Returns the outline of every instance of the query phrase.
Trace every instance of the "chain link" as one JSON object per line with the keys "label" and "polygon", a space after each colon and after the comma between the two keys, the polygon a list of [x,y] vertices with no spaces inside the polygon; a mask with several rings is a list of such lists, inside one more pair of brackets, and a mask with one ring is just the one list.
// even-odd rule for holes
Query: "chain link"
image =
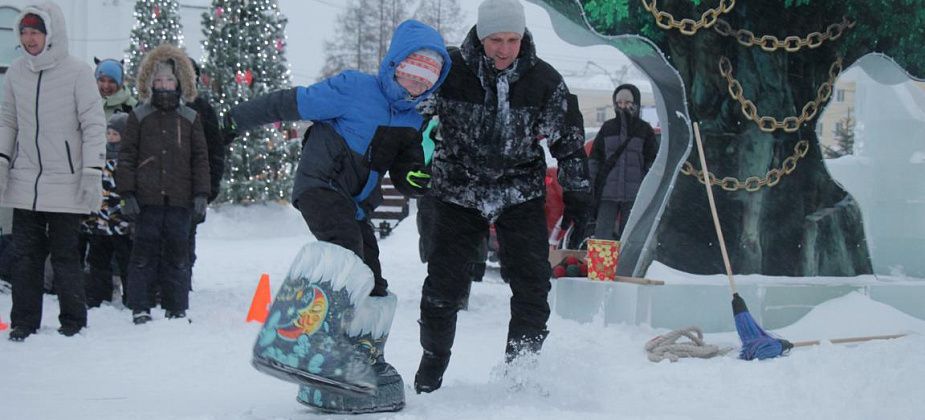
{"label": "chain link", "polygon": [[665,30],[678,29],[682,34],[690,36],[694,35],[698,30],[712,27],[717,22],[719,15],[727,13],[733,9],[736,0],[720,0],[718,7],[709,9],[702,13],[699,20],[695,20],[688,18],[677,20],[674,16],[667,12],[658,10],[657,5],[657,0],[651,0],[651,4],[646,0],[641,0],[643,6],[655,19],[656,25]]}
{"label": "chain link", "polygon": [[816,49],[826,41],[833,41],[841,37],[846,30],[855,26],[855,22],[850,20],[844,15],[841,22],[830,24],[824,32],[813,32],[802,38],[798,36],[787,36],[782,40],[775,36],[771,35],[756,36],[753,32],[745,29],[733,29],[729,23],[719,17],[712,28],[721,35],[735,38],[737,42],[747,47],[757,46],[766,51],[770,52],[782,49],[788,52],[796,52],[803,48]]}
{"label": "chain link", "polygon": [[829,79],[818,88],[816,98],[804,105],[799,116],[788,116],[781,120],[768,116],[759,116],[757,108],[753,101],[745,98],[741,83],[732,76],[732,65],[727,57],[722,56],[719,61],[719,72],[727,80],[727,91],[732,98],[739,102],[743,114],[750,120],[754,121],[761,131],[769,133],[779,129],[789,133],[796,132],[806,122],[811,120],[817,115],[821,105],[829,99],[832,93],[832,87],[838,75],[842,69],[842,58],[838,57],[829,70]]}
{"label": "chain link", "polygon": [[[789,175],[795,171],[798,162],[801,158],[805,157],[809,150],[809,142],[806,140],[801,140],[794,147],[794,153],[784,160],[780,168],[770,169],[762,179],[756,176],[751,176],[742,181],[734,177],[725,177],[721,179],[717,178],[713,173],[706,173],[711,186],[718,186],[724,190],[732,192],[741,190],[745,190],[749,192],[755,192],[764,187],[770,188],[776,186],[785,175]],[[697,169],[689,162],[685,161],[680,172],[685,175],[694,176],[701,184],[706,183],[702,171]]]}

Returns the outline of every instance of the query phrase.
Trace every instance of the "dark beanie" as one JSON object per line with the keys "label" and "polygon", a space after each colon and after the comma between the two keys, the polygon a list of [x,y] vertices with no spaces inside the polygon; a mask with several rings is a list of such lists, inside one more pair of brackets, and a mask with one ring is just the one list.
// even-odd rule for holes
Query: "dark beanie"
{"label": "dark beanie", "polygon": [[20,33],[24,28],[31,28],[39,31],[47,35],[45,23],[41,17],[35,14],[29,13],[24,16],[21,20],[19,26]]}
{"label": "dark beanie", "polygon": [[124,131],[126,127],[128,118],[128,114],[121,112],[115,112],[110,118],[107,125],[107,128],[111,128],[120,134],[120,136],[124,135]]}

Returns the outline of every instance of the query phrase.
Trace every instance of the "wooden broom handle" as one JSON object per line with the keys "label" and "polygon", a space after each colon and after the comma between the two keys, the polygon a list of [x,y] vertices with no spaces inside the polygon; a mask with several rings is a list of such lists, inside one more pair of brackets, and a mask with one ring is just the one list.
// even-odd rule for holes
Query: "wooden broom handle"
{"label": "wooden broom handle", "polygon": [[703,182],[706,188],[709,203],[711,212],[725,267],[730,287],[733,294],[737,293],[729,258],[726,248],[723,234],[721,228],[711,187],[711,182],[708,175],[709,173],[706,161],[698,123],[694,121],[693,125],[696,143],[702,170]]}
{"label": "wooden broom handle", "polygon": [[900,338],[906,336],[906,334],[894,334],[890,335],[866,336],[833,339],[827,340],[812,340],[795,342],[791,343],[794,347],[801,347],[821,344],[821,342],[826,341],[836,344],[840,344],[862,342],[874,340],[884,340]]}

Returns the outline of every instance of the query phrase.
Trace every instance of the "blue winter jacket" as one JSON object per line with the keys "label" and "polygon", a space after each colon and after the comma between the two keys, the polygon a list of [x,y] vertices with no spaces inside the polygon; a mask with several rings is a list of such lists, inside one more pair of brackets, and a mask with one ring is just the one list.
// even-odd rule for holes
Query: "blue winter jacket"
{"label": "blue winter jacket", "polygon": [[[310,86],[279,91],[255,98],[231,109],[231,116],[238,130],[244,131],[257,126],[279,121],[312,120],[314,124],[306,135],[292,194],[293,204],[297,206],[300,197],[307,189],[326,188],[338,191],[357,203],[357,219],[361,220],[382,201],[381,176],[388,170],[394,183],[406,194],[418,193],[403,181],[408,171],[424,168],[420,136],[423,119],[416,109],[417,105],[439,87],[449,72],[451,62],[442,38],[436,30],[418,21],[408,20],[396,27],[388,52],[382,62],[377,76],[349,70]],[[436,50],[444,59],[440,77],[433,87],[417,98],[413,98],[394,80],[395,69],[408,55],[420,49]]]}

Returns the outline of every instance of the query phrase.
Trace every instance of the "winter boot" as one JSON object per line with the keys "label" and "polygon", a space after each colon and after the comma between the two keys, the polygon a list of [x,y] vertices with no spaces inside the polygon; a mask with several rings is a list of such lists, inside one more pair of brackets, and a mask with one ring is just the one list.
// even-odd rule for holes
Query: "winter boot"
{"label": "winter boot", "polygon": [[442,384],[443,375],[447,368],[450,359],[450,355],[441,355],[425,350],[415,377],[415,381],[414,385],[416,393],[430,393],[440,388]]}
{"label": "winter boot", "polygon": [[367,356],[354,347],[355,340],[348,331],[357,308],[363,305],[374,285],[373,274],[358,256],[348,249],[326,242],[314,242],[306,245],[297,255],[289,272],[270,308],[268,317],[261,330],[254,347],[252,363],[257,370],[280,379],[322,390],[359,397],[375,394],[378,381],[376,373],[367,360]]}
{"label": "winter boot", "polygon": [[15,342],[21,342],[25,340],[29,336],[35,333],[37,330],[30,328],[21,326],[17,326],[12,329],[9,334],[8,339]]}
{"label": "winter boot", "polygon": [[304,385],[300,386],[297,400],[303,404],[324,412],[340,414],[352,414],[399,411],[405,406],[404,384],[400,375],[384,358],[384,349],[397,304],[397,297],[393,294],[381,297],[370,296],[362,306],[358,307],[348,332],[353,338],[354,348],[367,357],[366,361],[375,372],[378,387],[374,394],[358,397]]}
{"label": "winter boot", "polygon": [[150,311],[146,310],[134,310],[133,313],[133,323],[136,325],[141,325],[151,321],[152,319],[151,314],[150,316]]}
{"label": "winter boot", "polygon": [[82,326],[72,325],[62,325],[58,330],[57,329],[58,333],[67,337],[71,337],[77,334],[82,330]]}

